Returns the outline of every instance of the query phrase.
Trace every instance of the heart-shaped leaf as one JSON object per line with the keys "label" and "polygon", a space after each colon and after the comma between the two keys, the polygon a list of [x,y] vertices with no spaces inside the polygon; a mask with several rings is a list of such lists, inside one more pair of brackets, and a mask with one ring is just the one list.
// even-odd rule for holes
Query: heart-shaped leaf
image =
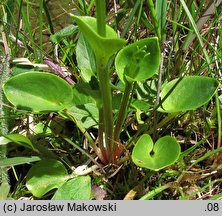
{"label": "heart-shaped leaf", "polygon": [[29,171],[27,175],[27,179],[26,186],[31,193],[36,197],[40,198],[45,194],[51,190],[57,188],[61,187],[66,181],[69,177],[67,173],[66,169],[63,164],[59,161],[51,159],[47,160],[42,160],[34,165],[32,167]]}
{"label": "heart-shaped leaf", "polygon": [[117,72],[119,77],[122,82],[125,82],[126,80],[130,82],[135,81],[143,81],[153,76],[158,70],[160,63],[160,52],[159,43],[157,38],[146,38],[129,45],[122,49],[117,55],[115,60],[115,64]]}
{"label": "heart-shaped leaf", "polygon": [[[207,77],[197,76],[186,76],[181,80],[177,79],[173,80],[165,85],[162,90],[161,94],[161,98],[163,102],[161,108],[157,109],[160,111],[165,112],[182,112],[190,110],[193,110],[207,103],[215,93],[219,85],[219,83],[216,79]],[[167,96],[165,100],[163,100],[165,96]]]}
{"label": "heart-shaped leaf", "polygon": [[91,197],[91,181],[90,176],[78,176],[66,182],[60,187],[54,195],[52,199],[53,200],[89,200]]}
{"label": "heart-shaped leaf", "polygon": [[43,112],[56,111],[60,111],[68,107],[72,103],[73,94],[71,86],[64,80],[57,76],[49,73],[37,72],[31,72],[27,73],[23,73],[15,76],[11,78],[3,85],[3,89],[6,96],[9,101],[19,109],[27,110],[36,113]]}
{"label": "heart-shaped leaf", "polygon": [[86,16],[77,16],[71,15],[71,16],[76,22],[79,26],[83,34],[89,43],[93,50],[97,58],[101,58],[104,60],[104,64],[106,64],[111,56],[113,55],[119,50],[123,47],[126,42],[124,39],[117,38],[117,34],[116,33],[112,28],[107,25],[106,26],[106,37],[101,37],[97,32],[97,26],[96,19],[92,17]]}
{"label": "heart-shaped leaf", "polygon": [[176,139],[170,136],[166,136],[159,139],[154,145],[152,140],[151,137],[147,134],[143,134],[137,142],[133,150],[132,155],[132,159],[133,161],[137,166],[157,171],[174,163],[175,163],[178,158],[180,154],[180,146],[176,140]]}

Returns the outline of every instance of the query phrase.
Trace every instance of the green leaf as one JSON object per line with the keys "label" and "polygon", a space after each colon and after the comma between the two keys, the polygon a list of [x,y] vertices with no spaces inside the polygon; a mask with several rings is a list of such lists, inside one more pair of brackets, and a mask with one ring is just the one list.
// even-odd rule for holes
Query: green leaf
{"label": "green leaf", "polygon": [[57,191],[54,195],[52,199],[53,200],[90,200],[91,196],[91,180],[89,176],[79,176],[64,183]]}
{"label": "green leaf", "polygon": [[[182,79],[182,80],[177,79],[173,80],[165,85],[162,90],[161,94],[161,98],[163,102],[161,108],[157,109],[160,111],[165,112],[184,112],[189,110],[193,110],[207,103],[215,93],[219,85],[219,83],[216,79],[207,77],[197,76],[187,76],[183,78]],[[167,96],[165,100],[163,100],[165,96]]]}
{"label": "green leaf", "polygon": [[78,28],[77,26],[73,25],[69,25],[54,34],[50,36],[50,40],[54,43],[58,43],[65,38],[74,34]]}
{"label": "green leaf", "polygon": [[150,136],[147,134],[143,134],[137,142],[133,150],[132,155],[132,159],[133,161],[137,166],[157,171],[174,163],[175,163],[178,158],[180,154],[180,146],[176,140],[176,139],[170,136],[165,136],[159,139],[154,145],[152,140]]}
{"label": "green leaf", "polygon": [[5,158],[4,160],[4,158],[0,160],[0,167],[6,167],[19,165],[23,164],[28,163],[39,161],[41,160],[41,158],[37,156],[32,156],[30,157],[21,157]]}
{"label": "green leaf", "polygon": [[63,164],[59,161],[51,159],[47,159],[49,160],[42,160],[34,165],[32,167],[29,171],[27,175],[27,179],[26,186],[31,193],[36,197],[40,198],[48,192],[52,190],[53,189],[61,187],[69,177],[67,173],[66,169]]}
{"label": "green leaf", "polygon": [[15,106],[20,109],[31,111],[35,113],[44,112],[60,111],[70,106],[73,96],[72,89],[70,85],[66,81],[55,75],[49,73],[32,72],[20,74],[11,78],[3,85],[3,89],[6,96],[9,101]]}
{"label": "green leaf", "polygon": [[97,32],[97,27],[96,18],[91,17],[87,16],[77,16],[71,15],[71,16],[76,22],[79,25],[80,29],[92,48],[97,58],[101,58],[104,60],[104,64],[108,64],[107,63],[110,57],[123,47],[126,42],[124,39],[121,39],[117,38],[117,34],[116,33],[112,28],[107,25],[106,26],[106,37],[101,37]]}
{"label": "green leaf", "polygon": [[15,143],[23,146],[26,147],[33,149],[34,149],[34,147],[31,141],[26,137],[20,134],[7,134],[9,135],[5,135],[1,137],[0,138],[0,145],[3,145],[13,142]]}
{"label": "green leaf", "polygon": [[78,65],[78,66],[80,69],[80,73],[82,78],[85,82],[89,82],[90,81],[92,76],[96,73],[96,67],[95,56],[93,51],[89,44],[82,34],[81,34],[78,40],[76,50],[76,58]]}
{"label": "green leaf", "polygon": [[159,43],[157,38],[146,38],[129,45],[122,49],[117,55],[115,60],[115,64],[118,76],[122,82],[129,81],[127,82],[140,81],[144,81],[149,78],[151,77],[158,71],[160,63],[160,52]]}
{"label": "green leaf", "polygon": [[[72,104],[77,105],[83,105],[89,103],[94,103],[95,101],[91,96],[87,95],[88,91],[90,91],[91,90],[89,84],[87,83],[77,83],[73,88],[73,95],[74,95],[73,99]],[[97,90],[96,94],[98,92]]]}
{"label": "green leaf", "polygon": [[98,109],[96,105],[92,103],[86,103],[88,104],[80,105],[73,106],[67,110],[68,113],[74,117],[74,118],[82,123],[83,127],[87,129],[91,127],[97,127],[98,125],[98,117],[99,119]]}
{"label": "green leaf", "polygon": [[73,104],[78,105],[83,105],[87,103],[95,103],[96,100],[99,103],[101,99],[101,94],[100,94],[98,82],[94,76],[93,76],[89,82],[87,83],[79,83],[75,84],[75,85],[73,89],[73,93],[74,95],[73,100]]}

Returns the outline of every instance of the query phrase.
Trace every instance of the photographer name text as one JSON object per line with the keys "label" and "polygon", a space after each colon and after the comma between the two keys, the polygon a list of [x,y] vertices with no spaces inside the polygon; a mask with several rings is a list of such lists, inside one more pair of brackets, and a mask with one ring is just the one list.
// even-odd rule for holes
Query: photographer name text
{"label": "photographer name text", "polygon": [[6,213],[10,212],[14,213],[19,212],[61,212],[65,211],[72,212],[115,212],[117,211],[117,207],[116,203],[112,203],[96,204],[87,204],[83,202],[81,203],[69,202],[65,204],[53,204],[49,202],[50,203],[44,204],[33,204],[24,202],[20,204],[16,203],[11,203],[9,204],[5,203],[3,207],[3,211]]}

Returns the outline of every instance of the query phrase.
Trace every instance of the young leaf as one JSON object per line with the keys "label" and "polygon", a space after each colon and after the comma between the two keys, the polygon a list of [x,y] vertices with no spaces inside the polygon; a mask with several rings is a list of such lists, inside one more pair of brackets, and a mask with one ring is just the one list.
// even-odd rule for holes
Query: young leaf
{"label": "young leaf", "polygon": [[126,42],[124,39],[121,39],[117,38],[117,34],[116,33],[112,28],[107,25],[106,26],[106,37],[101,37],[97,32],[97,26],[96,19],[92,17],[84,16],[77,16],[71,15],[71,16],[76,22],[79,25],[80,29],[92,48],[97,58],[101,58],[104,60],[104,64],[106,64],[111,56],[113,55],[119,50],[123,47]]}
{"label": "young leaf", "polygon": [[133,161],[137,166],[157,171],[174,163],[175,163],[178,158],[180,154],[180,146],[176,140],[176,139],[170,136],[165,136],[160,138],[154,145],[152,140],[150,136],[147,134],[143,134],[137,142],[133,150],[132,155],[132,159]]}
{"label": "young leaf", "polygon": [[54,195],[52,199],[53,200],[90,200],[91,196],[91,180],[89,176],[78,176],[66,182],[60,187]]}
{"label": "young leaf", "polygon": [[160,52],[159,43],[157,38],[146,38],[129,45],[122,49],[117,55],[115,60],[115,64],[118,75],[121,81],[124,82],[127,80],[128,82],[139,81],[144,81],[149,78],[153,76],[158,70],[160,62]]}
{"label": "young leaf", "polygon": [[31,193],[36,197],[40,198],[45,194],[51,190],[62,186],[68,178],[68,175],[66,169],[63,164],[59,161],[51,159],[47,160],[42,160],[34,165],[32,167],[29,171],[27,175],[27,179],[26,186]]}
{"label": "young leaf", "polygon": [[60,111],[70,106],[71,101],[72,103],[73,94],[71,86],[64,80],[57,76],[49,73],[30,72],[26,73],[20,74],[9,79],[3,86],[3,90],[8,100],[15,106],[19,109],[21,109],[34,112],[35,113],[43,112]]}
{"label": "young leaf", "polygon": [[[162,90],[161,94],[161,98],[163,101],[162,106],[158,110],[162,112],[182,112],[190,110],[193,110],[207,103],[215,93],[215,92],[219,85],[219,83],[216,79],[207,77],[197,76],[187,76],[183,78],[179,82],[178,79],[173,80],[165,85]],[[166,99],[165,98],[164,100],[165,96],[167,96]]]}

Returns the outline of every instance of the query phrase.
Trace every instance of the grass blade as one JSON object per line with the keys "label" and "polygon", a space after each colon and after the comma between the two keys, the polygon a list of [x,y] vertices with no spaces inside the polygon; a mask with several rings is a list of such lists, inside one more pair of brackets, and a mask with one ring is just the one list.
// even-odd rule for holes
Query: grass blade
{"label": "grass blade", "polygon": [[159,29],[161,36],[161,41],[165,40],[166,38],[166,25],[167,9],[167,0],[160,0],[156,1],[156,18],[158,23]]}
{"label": "grass blade", "polygon": [[161,42],[161,32],[159,26],[158,19],[157,21],[156,9],[155,11],[153,0],[147,0],[147,4],[151,12],[152,18],[154,22],[154,25],[157,36]]}
{"label": "grass blade", "polygon": [[[184,9],[191,24],[193,28],[197,38],[200,44],[203,49],[203,53],[209,67],[210,67],[211,61],[210,63],[210,59],[207,52],[205,48],[204,48],[205,46],[203,42],[202,38],[195,22],[186,4],[184,0],[180,0],[181,3]],[[185,50],[189,47],[190,43],[189,39],[188,41],[187,39],[183,46],[184,51]]]}
{"label": "grass blade", "polygon": [[43,0],[43,6],[47,21],[49,26],[50,32],[52,34],[54,34],[55,33],[52,22],[51,17],[48,10],[45,0]]}
{"label": "grass blade", "polygon": [[17,1],[20,8],[21,5],[21,10],[22,16],[25,26],[27,29],[27,30],[29,37],[30,40],[34,51],[34,56],[37,61],[38,57],[37,51],[36,47],[35,42],[33,35],[31,26],[27,15],[22,7],[22,1],[18,0]]}
{"label": "grass blade", "polygon": [[124,38],[130,27],[133,21],[133,18],[136,12],[139,7],[141,1],[139,0],[137,0],[134,7],[131,11],[130,15],[124,29],[121,34],[121,38]]}

